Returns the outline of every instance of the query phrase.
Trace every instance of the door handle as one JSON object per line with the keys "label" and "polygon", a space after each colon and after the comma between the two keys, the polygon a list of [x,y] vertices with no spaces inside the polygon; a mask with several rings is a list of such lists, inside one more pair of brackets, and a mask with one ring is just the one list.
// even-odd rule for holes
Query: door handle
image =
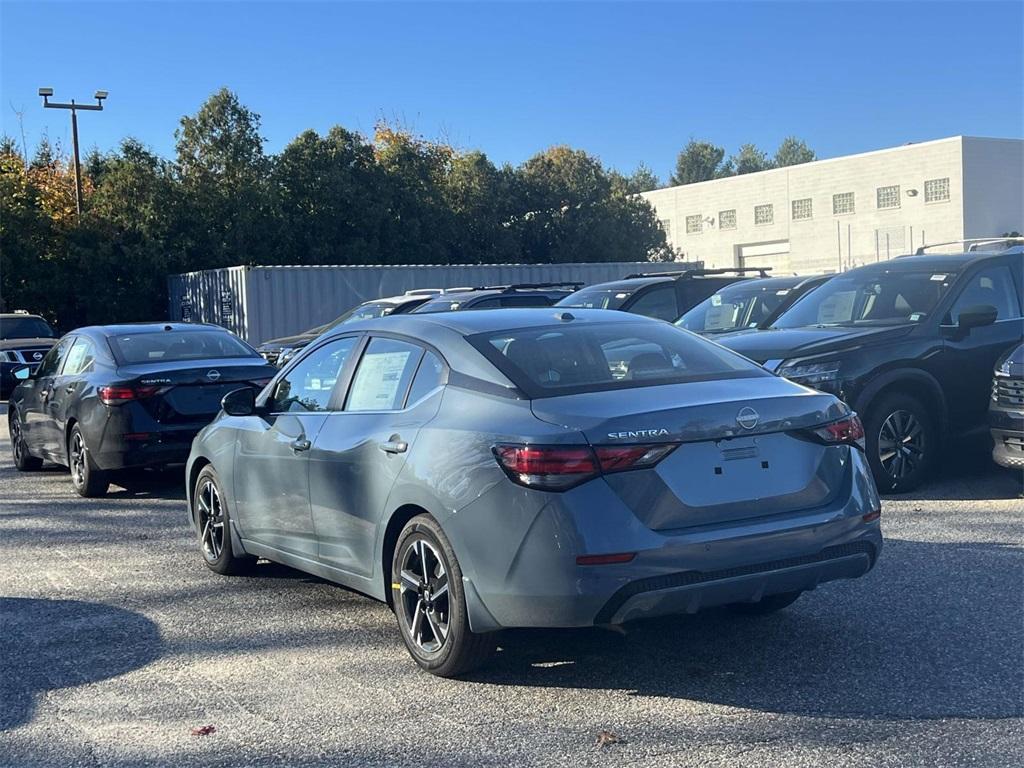
{"label": "door handle", "polygon": [[290,444],[291,449],[296,453],[309,450],[311,446],[311,442],[307,439],[303,438],[298,438]]}
{"label": "door handle", "polygon": [[400,440],[390,440],[381,443],[379,447],[386,453],[397,454],[406,452],[408,448],[408,443]]}

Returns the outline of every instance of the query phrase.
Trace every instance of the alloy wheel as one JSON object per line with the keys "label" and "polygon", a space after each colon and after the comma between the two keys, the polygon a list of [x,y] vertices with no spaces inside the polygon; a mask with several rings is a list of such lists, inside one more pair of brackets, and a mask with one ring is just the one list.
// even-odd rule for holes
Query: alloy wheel
{"label": "alloy wheel", "polygon": [[924,458],[924,430],[920,421],[911,411],[897,410],[890,414],[880,426],[878,442],[878,458],[883,469],[893,481],[899,481],[913,472],[921,465]]}
{"label": "alloy wheel", "polygon": [[219,558],[223,548],[225,532],[225,518],[222,504],[216,484],[210,480],[206,480],[202,485],[197,496],[197,504],[198,510],[197,521],[200,531],[201,544],[205,556],[210,562],[214,562]]}
{"label": "alloy wheel", "polygon": [[71,442],[70,459],[70,469],[73,483],[79,488],[85,484],[85,469],[86,453],[84,443],[81,433],[77,431],[72,436]]}
{"label": "alloy wheel", "polygon": [[448,576],[444,563],[435,547],[426,539],[418,537],[408,541],[401,560],[400,581],[400,608],[404,622],[414,644],[423,652],[436,653],[442,649],[449,635],[450,607],[450,596]]}
{"label": "alloy wheel", "polygon": [[16,418],[12,418],[9,423],[13,457],[16,464],[20,465],[24,452],[23,438],[21,432],[20,421]]}

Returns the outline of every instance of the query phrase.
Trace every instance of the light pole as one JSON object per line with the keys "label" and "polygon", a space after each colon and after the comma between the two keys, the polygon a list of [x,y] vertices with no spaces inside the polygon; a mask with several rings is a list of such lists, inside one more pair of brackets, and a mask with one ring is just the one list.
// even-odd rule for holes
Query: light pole
{"label": "light pole", "polygon": [[75,179],[76,201],[76,211],[80,217],[82,209],[82,190],[77,122],[77,110],[103,111],[103,100],[108,97],[108,92],[103,90],[97,90],[94,95],[97,102],[95,105],[89,104],[77,104],[73,98],[70,103],[62,103],[50,102],[48,98],[53,95],[53,88],[39,88],[38,93],[43,99],[43,107],[49,108],[71,109],[73,148],[73,158]]}

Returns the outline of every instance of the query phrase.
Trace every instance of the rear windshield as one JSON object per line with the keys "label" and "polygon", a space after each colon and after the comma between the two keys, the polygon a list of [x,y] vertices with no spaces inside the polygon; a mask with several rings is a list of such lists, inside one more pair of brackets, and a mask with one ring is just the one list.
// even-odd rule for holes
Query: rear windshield
{"label": "rear windshield", "polygon": [[110,343],[121,362],[127,364],[150,362],[165,362],[210,359],[258,357],[257,353],[236,337],[225,331],[187,331],[164,331],[119,335],[110,338]]}
{"label": "rear windshield", "polygon": [[711,380],[770,376],[761,367],[738,355],[668,324],[615,322],[611,323],[547,326],[472,335],[467,339],[521,390],[531,397],[543,397],[584,392]]}
{"label": "rear windshield", "polygon": [[50,326],[41,318],[28,316],[30,317],[8,318],[0,319],[0,338],[7,339],[52,338],[56,338],[56,335]]}
{"label": "rear windshield", "polygon": [[579,308],[606,309],[619,310],[626,300],[632,295],[632,291],[624,290],[602,289],[584,289],[573,293],[557,302],[555,306],[565,306]]}

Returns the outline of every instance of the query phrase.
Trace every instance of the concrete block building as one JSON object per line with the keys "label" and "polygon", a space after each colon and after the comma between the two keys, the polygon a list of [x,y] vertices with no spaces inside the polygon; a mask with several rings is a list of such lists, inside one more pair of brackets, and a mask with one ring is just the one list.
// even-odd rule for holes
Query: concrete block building
{"label": "concrete block building", "polygon": [[653,205],[671,243],[685,254],[685,261],[702,260],[707,267],[773,266],[775,274],[836,272],[906,253],[923,244],[1024,231],[1024,140],[957,136],[738,176],[651,191],[642,195]]}

